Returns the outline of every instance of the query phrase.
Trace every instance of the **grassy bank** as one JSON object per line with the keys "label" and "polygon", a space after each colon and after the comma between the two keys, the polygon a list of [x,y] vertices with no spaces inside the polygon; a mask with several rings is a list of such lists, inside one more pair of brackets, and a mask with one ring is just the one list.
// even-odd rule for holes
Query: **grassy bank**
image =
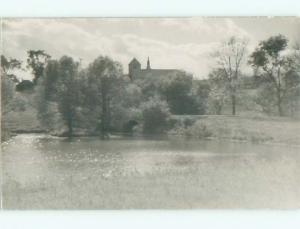
{"label": "grassy bank", "polygon": [[223,139],[243,141],[261,142],[265,142],[287,144],[300,145],[300,120],[283,117],[270,117],[262,116],[258,117],[240,116],[225,116],[222,115],[218,116],[173,116],[173,120],[176,120],[176,125],[169,133],[170,136],[182,136],[194,138]]}
{"label": "grassy bank", "polygon": [[14,136],[20,133],[39,133],[44,131],[39,122],[37,119],[37,116],[35,110],[31,110],[27,109],[26,111],[20,112],[11,111],[6,113],[2,117],[2,121],[1,119],[2,124],[1,131],[1,140],[2,142],[6,141],[13,136]]}
{"label": "grassy bank", "polygon": [[[255,115],[246,114],[241,116],[221,115],[173,115],[170,124],[169,137],[174,136],[201,139],[217,139],[253,142],[274,143],[285,144],[300,145],[300,119],[295,119],[284,117],[255,116]],[[2,124],[2,142],[17,134],[22,133],[36,133],[44,131],[37,119],[36,112],[28,110],[21,112],[9,112],[3,117]],[[95,134],[82,129],[75,128],[74,136],[94,136]],[[51,134],[55,136],[63,136],[63,129],[58,129],[60,130]],[[143,136],[143,133],[138,132],[133,134]]]}

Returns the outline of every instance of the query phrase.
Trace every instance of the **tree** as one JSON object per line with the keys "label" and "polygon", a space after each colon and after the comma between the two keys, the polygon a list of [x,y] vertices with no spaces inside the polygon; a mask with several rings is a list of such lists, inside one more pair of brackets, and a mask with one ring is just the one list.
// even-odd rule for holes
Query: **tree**
{"label": "tree", "polygon": [[17,84],[16,87],[16,91],[21,92],[27,91],[31,91],[31,93],[34,87],[34,83],[32,81],[28,80],[23,80]]}
{"label": "tree", "polygon": [[13,73],[15,69],[20,69],[21,67],[21,62],[17,60],[12,58],[8,59],[3,55],[0,56],[1,60],[1,66],[0,70],[1,82],[1,141],[3,141],[10,137],[9,136],[9,130],[7,126],[6,127],[6,122],[5,120],[7,116],[7,113],[12,110],[12,106],[15,95],[14,86],[15,88],[15,83],[18,82],[17,76]]}
{"label": "tree", "polygon": [[30,50],[28,51],[27,52],[28,56],[27,61],[27,68],[31,69],[34,77],[33,79],[33,83],[36,85],[39,78],[43,75],[44,69],[48,60],[52,57],[43,50]]}
{"label": "tree", "polygon": [[181,114],[197,114],[198,111],[195,96],[192,96],[193,77],[190,75],[183,72],[179,73],[178,73],[174,76],[173,76],[166,78],[162,83],[161,81],[162,87],[162,94],[165,98],[170,108],[171,113],[180,115]]}
{"label": "tree", "polygon": [[162,87],[163,81],[169,78],[171,76],[169,75],[163,75],[165,76],[160,78],[154,77],[153,77],[150,75],[144,75],[146,76],[138,77],[132,82],[141,88],[142,96],[140,99],[143,101],[147,101],[149,97],[152,97],[156,95],[162,95]]}
{"label": "tree", "polygon": [[42,77],[36,86],[37,97],[36,100],[37,101],[38,117],[42,125],[49,130],[53,129],[53,127],[58,119],[57,116],[59,116],[63,123],[60,124],[67,126],[67,130],[64,134],[69,137],[73,136],[73,131],[75,124],[79,102],[80,90],[78,76],[78,62],[74,61],[72,57],[64,56],[57,61],[55,60],[51,60],[46,67]]}
{"label": "tree", "polygon": [[295,116],[299,110],[300,100],[300,73],[293,71],[291,71],[287,73],[285,77],[285,82],[287,90],[286,89],[285,96],[285,102],[287,105],[287,106],[289,113],[290,116]]}
{"label": "tree", "polygon": [[122,67],[120,63],[113,60],[107,57],[100,56],[91,63],[88,68],[87,72],[88,80],[86,89],[91,91],[87,94],[86,101],[86,105],[90,107],[89,111],[90,110],[98,110],[100,113],[97,118],[98,123],[96,125],[101,132],[103,138],[108,137],[108,133],[111,128],[111,120],[113,111],[111,106],[116,103],[116,100],[120,100],[120,94],[122,90]]}
{"label": "tree", "polygon": [[8,105],[12,100],[14,96],[14,84],[12,80],[5,75],[3,74],[1,74],[1,111],[2,115],[4,114],[7,109]]}
{"label": "tree", "polygon": [[16,76],[13,72],[13,71],[17,69],[21,69],[21,66],[22,62],[16,59],[12,58],[7,59],[4,55],[1,55],[1,70],[4,77],[10,78],[13,82],[17,83],[19,81]]}
{"label": "tree", "polygon": [[192,95],[195,99],[196,100],[198,113],[202,115],[207,113],[208,104],[208,100],[211,88],[209,80],[205,80],[193,80],[193,84]]}
{"label": "tree", "polygon": [[67,135],[70,137],[73,135],[73,129],[76,116],[77,109],[79,102],[78,98],[79,94],[78,73],[78,62],[75,62],[72,58],[67,56],[60,57],[59,64],[58,95],[59,96],[57,101],[58,103],[58,109],[68,129]]}
{"label": "tree", "polygon": [[294,45],[293,49],[294,48],[293,52],[292,57],[294,61],[294,70],[298,73],[300,73],[300,42],[298,42]]}
{"label": "tree", "polygon": [[224,70],[224,76],[228,84],[228,89],[230,93],[231,102],[232,106],[232,115],[236,115],[236,103],[238,84],[238,80],[240,76],[241,72],[241,67],[245,58],[246,49],[247,45],[247,40],[239,39],[235,37],[231,37],[228,41],[223,42],[217,51],[212,55],[216,60],[217,68]]}
{"label": "tree", "polygon": [[11,58],[7,59],[4,55],[1,55],[1,73],[0,71],[1,79],[1,108],[2,114],[8,104],[12,99],[14,94],[14,84],[18,82],[19,82],[17,77],[14,73],[14,70],[21,69],[21,61]]}
{"label": "tree", "polygon": [[32,84],[35,88],[36,100],[38,114],[38,118],[43,127],[50,131],[55,129],[57,125],[61,126],[60,113],[58,110],[58,105],[60,97],[61,89],[61,84],[60,80],[61,76],[61,68],[59,60],[49,60],[46,65],[43,73],[43,77],[40,77],[36,85]]}
{"label": "tree", "polygon": [[253,99],[254,103],[260,106],[263,112],[269,115],[273,114],[271,113],[276,113],[276,101],[274,101],[274,97],[276,94],[276,93],[275,89],[271,83],[267,81],[268,82],[261,82],[259,86],[257,87],[256,92]]}
{"label": "tree", "polygon": [[9,112],[11,110],[10,105],[12,103],[14,96],[14,84],[11,79],[7,77],[4,74],[0,73],[1,77],[1,142],[4,141],[8,139],[10,135],[9,133],[9,129],[6,124],[5,118],[7,117],[7,112]]}
{"label": "tree", "polygon": [[168,105],[165,101],[161,100],[156,96],[151,98],[146,102],[142,105],[143,123],[143,129],[144,133],[151,134],[157,134],[164,133],[166,130],[169,118],[170,118],[170,113]]}
{"label": "tree", "polygon": [[46,65],[44,70],[43,79],[41,83],[45,88],[44,87],[45,93],[45,99],[49,101],[57,101],[58,97],[58,91],[59,85],[58,85],[60,77],[60,70],[62,69],[61,64],[59,61],[55,60],[49,60]]}
{"label": "tree", "polygon": [[286,75],[291,68],[292,64],[291,58],[283,54],[287,47],[288,43],[287,38],[282,35],[276,35],[278,36],[273,36],[266,40],[260,42],[258,46],[252,54],[251,54],[249,62],[254,69],[254,72],[256,76],[261,78],[265,81],[269,82],[273,86],[275,90],[276,100],[276,104],[279,116],[283,116],[283,100],[288,88],[288,83],[287,85],[284,79]]}
{"label": "tree", "polygon": [[218,115],[221,115],[223,107],[228,96],[228,86],[230,89],[230,85],[228,85],[227,77],[226,76],[226,72],[222,69],[214,69],[209,75],[209,79],[210,89],[208,99],[208,108],[210,113]]}

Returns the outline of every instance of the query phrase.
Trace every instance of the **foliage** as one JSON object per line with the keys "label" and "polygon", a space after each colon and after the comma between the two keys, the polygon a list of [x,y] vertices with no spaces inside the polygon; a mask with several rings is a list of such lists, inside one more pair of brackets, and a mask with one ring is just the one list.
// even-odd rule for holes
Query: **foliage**
{"label": "foliage", "polygon": [[157,97],[152,97],[148,101],[143,104],[142,103],[143,124],[143,129],[144,133],[149,134],[159,134],[164,133],[167,127],[169,118],[170,118],[170,113],[168,105],[165,101],[162,100]]}
{"label": "foliage", "polygon": [[292,66],[294,71],[298,73],[299,75],[300,71],[300,42],[296,43],[294,46],[294,50],[292,51],[294,51],[292,55],[292,59],[295,61],[293,61],[294,65]]}
{"label": "foliage", "polygon": [[193,81],[192,96],[196,102],[197,106],[197,113],[201,115],[206,114],[208,109],[208,101],[209,95],[211,88],[211,84],[210,86],[209,80],[196,80],[194,79]]}
{"label": "foliage", "polygon": [[210,114],[213,114],[220,115],[222,112],[223,107],[228,96],[227,90],[228,86],[228,82],[226,78],[226,74],[224,70],[222,69],[214,69],[209,75],[209,79],[210,87],[208,99],[207,101],[208,105],[208,110]]}
{"label": "foliage", "polygon": [[1,108],[2,114],[5,109],[6,109],[7,105],[11,102],[14,96],[14,85],[13,81],[6,76],[7,75],[1,75]]}
{"label": "foliage", "polygon": [[63,123],[62,124],[66,126],[68,130],[65,135],[72,136],[75,123],[77,116],[77,110],[79,106],[79,95],[78,70],[78,63],[74,61],[71,57],[65,56],[62,56],[59,61],[50,61],[46,67],[42,77],[38,82],[36,91],[37,91],[36,102],[37,100],[38,117],[42,124],[49,130],[53,130],[56,121],[61,118]]}
{"label": "foliage", "polygon": [[143,96],[142,92],[142,88],[136,84],[131,82],[126,84],[125,85],[125,92],[126,96],[123,97],[124,103],[129,107],[139,107],[141,102],[142,102],[142,98]]}
{"label": "foliage", "polygon": [[59,61],[55,60],[49,60],[46,65],[44,71],[42,82],[45,88],[45,99],[47,99],[49,101],[55,101],[58,99],[59,79],[61,67],[60,66],[61,63]]}
{"label": "foliage", "polygon": [[74,124],[76,117],[77,108],[79,104],[78,101],[78,96],[79,86],[77,78],[78,76],[78,63],[74,61],[71,57],[63,56],[59,61],[59,86],[58,91],[59,99],[57,100],[58,104],[58,109],[64,121],[68,128],[68,136],[72,136]]}
{"label": "foliage", "polygon": [[[139,133],[152,134],[162,134],[173,128],[173,131],[187,135],[196,135],[200,138],[210,136],[210,127],[194,120],[198,115],[211,114],[218,115],[227,113],[229,107],[232,114],[236,114],[236,106],[240,110],[239,114],[261,111],[266,114],[273,115],[276,107],[280,115],[287,114],[294,116],[298,115],[300,104],[300,46],[287,50],[288,40],[281,35],[277,35],[261,42],[251,55],[249,63],[254,69],[254,77],[244,77],[245,73],[241,72],[245,57],[247,41],[233,37],[222,43],[217,51],[212,54],[217,63],[209,74],[207,79],[195,79],[192,75],[182,71],[163,71],[159,76],[149,74],[130,80],[124,76],[121,64],[106,56],[99,56],[86,67],[82,66],[71,57],[64,56],[57,60],[53,59],[43,50],[28,50],[27,67],[31,70],[34,77],[32,82],[28,80],[18,81],[17,70],[22,70],[20,61],[14,59],[1,56],[2,84],[2,106],[16,112],[20,113],[32,108],[37,109],[39,121],[47,131],[58,134],[67,128],[66,135],[71,136],[80,133],[99,134],[106,138],[112,132],[122,132],[133,133],[136,129]],[[185,117],[184,121],[177,122],[176,116]],[[36,104],[31,104],[34,96]]]}
{"label": "foliage", "polygon": [[178,123],[175,127],[168,132],[169,135],[175,135],[184,136],[190,138],[195,138],[202,139],[207,138],[212,136],[212,132],[207,126],[205,122],[206,121],[198,120],[193,120],[189,119],[188,124],[187,126],[186,123],[187,119],[184,119],[183,122]]}
{"label": "foliage", "polygon": [[17,84],[16,87],[16,91],[21,92],[23,92],[27,91],[25,92],[32,91],[34,88],[34,83],[32,81],[28,80],[23,80]]}
{"label": "foliage", "polygon": [[162,83],[164,79],[165,78],[170,76],[167,75],[163,78],[158,78],[149,76],[150,77],[144,76],[142,76],[135,79],[133,83],[138,86],[141,90],[141,96],[143,97],[139,98],[143,101],[145,101],[149,100],[147,99],[156,95],[162,95]]}
{"label": "foliage", "polygon": [[276,107],[276,101],[274,100],[276,93],[274,88],[272,84],[267,82],[263,83],[258,87],[256,95],[254,98],[254,102],[260,106],[263,112],[269,115],[272,115],[275,111],[274,112],[274,107]]}
{"label": "foliage", "polygon": [[292,70],[288,72],[287,72],[284,79],[285,86],[287,90],[286,91],[284,94],[284,102],[286,105],[286,110],[290,116],[295,116],[298,114],[299,116],[300,100],[300,72],[299,72]]}
{"label": "foliage", "polygon": [[169,78],[166,78],[162,83],[162,93],[164,96],[170,108],[171,113],[174,114],[196,114],[198,113],[198,109],[197,104],[195,99],[196,97],[192,95],[192,91],[193,81],[192,75],[187,74],[183,72],[179,74],[177,74]]}
{"label": "foliage", "polygon": [[11,58],[7,59],[4,55],[1,55],[1,73],[0,71],[1,79],[1,110],[2,116],[5,112],[6,113],[9,108],[9,104],[12,102],[15,95],[14,86],[15,88],[15,83],[18,82],[17,76],[13,73],[15,69],[20,69],[21,67],[21,63],[19,60]]}
{"label": "foliage", "polygon": [[278,110],[278,113],[281,117],[283,114],[283,99],[288,88],[284,81],[287,73],[290,69],[291,63],[291,59],[282,53],[287,49],[288,42],[287,38],[282,35],[277,35],[270,38],[266,40],[261,42],[254,52],[251,54],[249,62],[255,71],[255,75],[272,84],[275,90],[276,105]]}
{"label": "foliage", "polygon": [[122,67],[118,62],[114,61],[108,57],[100,56],[92,62],[89,66],[87,72],[87,81],[83,89],[85,95],[84,99],[85,103],[84,108],[92,112],[96,112],[96,116],[94,116],[94,121],[98,122],[94,124],[97,129],[101,131],[103,137],[105,137],[111,128],[111,123],[113,114],[121,107],[116,106],[121,105],[121,101],[123,90],[123,82],[121,78],[122,74]]}
{"label": "foliage", "polygon": [[37,105],[37,117],[41,125],[45,130],[50,131],[60,131],[59,127],[55,130],[58,124],[59,125],[64,123],[58,121],[59,119],[59,113],[57,107],[57,103],[56,103],[49,101],[45,95],[45,86],[43,85],[38,84],[36,87],[36,96],[35,100]]}
{"label": "foliage", "polygon": [[14,82],[18,82],[17,76],[12,72],[17,69],[21,69],[21,66],[22,62],[16,59],[12,58],[7,59],[4,55],[1,55],[1,70],[6,77],[11,79]]}
{"label": "foliage", "polygon": [[6,141],[11,135],[11,131],[6,121],[9,115],[9,112],[13,111],[17,108],[23,108],[18,110],[24,110],[24,108],[25,103],[20,105],[23,107],[18,106],[21,104],[16,104],[16,102],[20,101],[16,98],[15,87],[15,83],[17,83],[18,79],[14,71],[20,69],[21,69],[21,61],[11,58],[7,59],[4,55],[1,55],[1,66],[0,70],[1,82],[1,141]]}
{"label": "foliage", "polygon": [[28,54],[27,63],[27,68],[32,70],[32,73],[34,77],[33,79],[33,83],[36,85],[38,80],[43,74],[45,66],[47,63],[47,61],[52,57],[43,50],[30,50],[26,53]]}

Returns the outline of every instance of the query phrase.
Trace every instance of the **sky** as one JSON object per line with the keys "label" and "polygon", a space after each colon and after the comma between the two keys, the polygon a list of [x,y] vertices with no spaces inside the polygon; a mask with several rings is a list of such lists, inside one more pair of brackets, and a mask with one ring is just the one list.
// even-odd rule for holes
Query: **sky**
{"label": "sky", "polygon": [[[124,73],[128,73],[128,64],[134,56],[142,63],[142,68],[146,68],[146,62],[149,55],[152,69],[162,68],[181,69],[193,74],[195,78],[201,79],[206,78],[210,70],[215,66],[211,54],[217,50],[221,43],[233,36],[248,40],[247,53],[251,53],[260,41],[274,35],[283,34],[289,39],[290,47],[296,41],[300,41],[300,18],[290,17],[278,17],[274,18],[260,17],[239,17],[227,18],[200,17],[196,18],[62,18],[50,19],[42,18],[10,19],[2,19],[2,53],[7,57],[21,59],[26,67],[26,51],[32,49],[39,49],[44,50],[54,58],[59,58],[64,55],[72,56],[76,60],[81,60],[83,68],[100,55],[106,55],[119,62],[123,65]],[[29,71],[20,71],[21,78],[28,79],[32,77]],[[245,64],[243,68],[249,70]]]}

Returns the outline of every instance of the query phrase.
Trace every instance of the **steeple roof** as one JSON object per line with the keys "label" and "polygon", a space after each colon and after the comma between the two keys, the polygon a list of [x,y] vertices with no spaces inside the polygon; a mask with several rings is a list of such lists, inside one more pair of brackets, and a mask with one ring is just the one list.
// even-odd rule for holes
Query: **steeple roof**
{"label": "steeple roof", "polygon": [[147,68],[148,70],[151,69],[150,64],[150,60],[148,55],[147,64]]}

